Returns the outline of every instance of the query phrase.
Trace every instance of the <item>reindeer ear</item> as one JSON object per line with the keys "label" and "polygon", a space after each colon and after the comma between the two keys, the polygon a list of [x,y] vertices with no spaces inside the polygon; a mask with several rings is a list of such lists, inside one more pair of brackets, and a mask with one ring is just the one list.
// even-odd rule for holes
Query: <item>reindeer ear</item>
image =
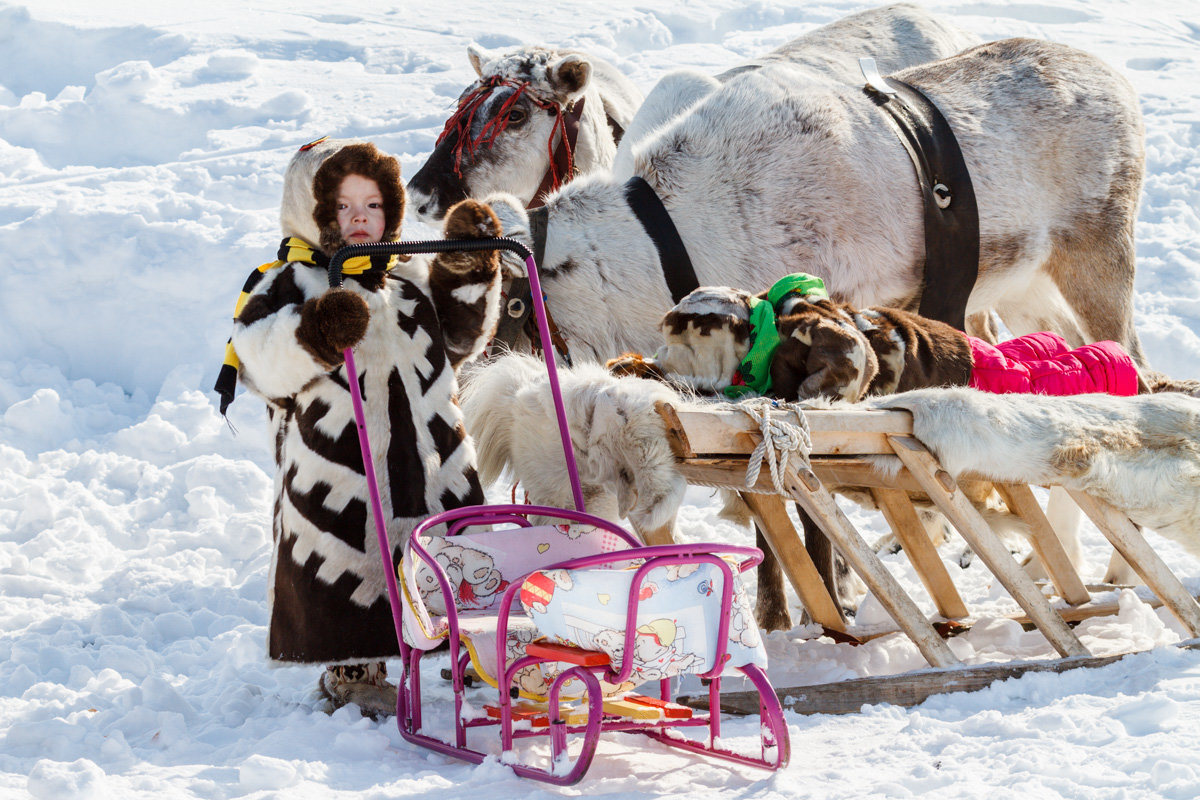
{"label": "reindeer ear", "polygon": [[483,73],[483,66],[488,59],[488,55],[487,51],[472,42],[467,48],[468,58],[472,66],[478,75],[482,77]]}
{"label": "reindeer ear", "polygon": [[547,76],[555,92],[562,97],[572,99],[584,91],[590,78],[592,68],[590,62],[584,57],[578,54],[571,54],[565,56],[547,68]]}

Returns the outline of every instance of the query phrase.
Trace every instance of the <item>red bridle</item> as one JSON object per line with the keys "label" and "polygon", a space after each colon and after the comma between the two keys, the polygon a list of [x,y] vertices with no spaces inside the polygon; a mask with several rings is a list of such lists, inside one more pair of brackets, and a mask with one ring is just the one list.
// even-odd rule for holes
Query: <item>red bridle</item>
{"label": "red bridle", "polygon": [[[550,166],[530,205],[534,207],[547,195],[572,178],[574,174],[574,150],[584,99],[577,100],[564,115],[561,105],[552,100],[546,100],[529,91],[530,84],[494,75],[482,80],[481,85],[463,96],[456,111],[447,121],[437,140],[439,146],[452,131],[459,134],[454,149],[454,168],[457,176],[462,178],[461,163],[464,151],[473,158],[479,147],[491,147],[496,137],[508,127],[513,109],[518,99],[524,94],[538,107],[553,112],[555,119],[547,143]],[[475,115],[494,90],[501,86],[510,86],[515,90],[501,105],[496,114],[484,124],[478,137],[471,138],[470,133]],[[558,150],[554,148],[555,134],[561,134]]]}

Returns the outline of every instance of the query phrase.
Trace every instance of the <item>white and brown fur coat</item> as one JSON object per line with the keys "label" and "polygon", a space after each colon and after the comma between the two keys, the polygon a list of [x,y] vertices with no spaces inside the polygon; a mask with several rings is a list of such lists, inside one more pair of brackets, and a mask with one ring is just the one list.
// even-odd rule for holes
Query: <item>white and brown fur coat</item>
{"label": "white and brown fur coat", "polygon": [[[402,260],[388,273],[373,270],[345,278],[343,290],[329,290],[325,268],[294,261],[266,272],[234,323],[233,344],[241,361],[239,380],[266,401],[276,464],[272,559],[269,580],[269,657],[273,662],[331,664],[377,661],[399,654],[341,350],[353,343],[370,442],[394,559],[417,522],[435,512],[483,501],[473,444],[466,434],[457,400],[456,368],[482,351],[496,324],[499,301],[498,258],[491,252]],[[298,152],[287,168],[281,218],[284,236],[299,237],[329,256],[343,244],[336,220],[336,194],[342,178],[354,172],[378,183],[386,212],[384,241],[397,240],[405,204],[398,163],[369,144],[324,140]],[[487,206],[466,200],[447,217],[446,234],[453,237],[499,236],[499,224]]]}
{"label": "white and brown fur coat", "polygon": [[[967,385],[971,377],[972,355],[966,337],[952,326],[891,307],[856,309],[844,303],[795,295],[780,300],[776,321],[780,342],[771,364],[772,396],[791,401],[818,397],[855,402],[867,396],[890,394],[918,388]],[[719,391],[729,384],[751,345],[751,294],[727,287],[702,287],[689,294],[665,315],[660,326],[666,343],[651,360],[628,354],[608,364],[620,374],[637,374],[677,382],[700,390]]]}

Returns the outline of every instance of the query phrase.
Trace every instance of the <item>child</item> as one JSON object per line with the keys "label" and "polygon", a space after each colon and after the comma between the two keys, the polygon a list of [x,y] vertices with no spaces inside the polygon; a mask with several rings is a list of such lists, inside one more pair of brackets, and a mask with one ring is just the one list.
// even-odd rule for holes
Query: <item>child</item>
{"label": "child", "polygon": [[667,343],[652,360],[628,355],[609,363],[617,372],[655,374],[735,398],[749,392],[791,400],[822,396],[850,401],[919,388],[964,385],[996,393],[1021,392],[1060,395],[1100,392],[1121,395],[1138,394],[1138,373],[1129,354],[1114,342],[1106,341],[1071,349],[1059,335],[1043,332],[1020,337],[994,346],[945,324],[895,308],[873,307],[861,311],[830,299],[820,279],[800,272],[782,279],[760,298],[727,287],[702,287],[689,294],[665,316],[661,326]]}
{"label": "child", "polygon": [[[346,261],[344,287],[330,290],[325,266],[334,252],[346,244],[398,240],[405,200],[398,162],[367,143],[325,139],[301,147],[286,170],[281,216],[284,239],[277,264],[263,266],[249,282],[231,336],[241,382],[266,401],[276,464],[272,559],[269,578],[269,659],[278,663],[327,665],[318,686],[335,707],[354,702],[369,716],[394,713],[397,689],[386,681],[385,660],[399,653],[369,501],[342,351],[353,346],[364,399],[366,421],[395,561],[415,524],[432,513],[483,501],[472,444],[466,435],[457,401],[456,368],[482,351],[498,320],[500,285],[496,252],[444,254],[435,260],[361,256]],[[467,199],[448,212],[444,233],[452,238],[500,236],[500,225],[488,206]]]}

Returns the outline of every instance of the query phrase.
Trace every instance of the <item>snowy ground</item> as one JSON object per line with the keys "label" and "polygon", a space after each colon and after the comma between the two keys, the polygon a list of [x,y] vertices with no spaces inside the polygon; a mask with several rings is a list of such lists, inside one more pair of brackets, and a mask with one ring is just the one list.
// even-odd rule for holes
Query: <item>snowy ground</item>
{"label": "snowy ground", "polygon": [[[912,710],[879,705],[847,717],[789,715],[794,761],[775,776],[680,755],[627,736],[606,742],[584,783],[562,791],[519,780],[496,762],[472,767],[408,746],[390,723],[367,722],[349,708],[327,716],[314,699],[315,669],[267,669],[264,654],[271,477],[261,402],[243,397],[231,409],[234,436],[217,413],[211,392],[235,296],[248,269],[274,256],[282,167],[298,145],[324,134],[368,137],[399,157],[410,176],[427,155],[454,98],[472,77],[464,47],[548,43],[581,47],[613,61],[645,90],[668,68],[684,64],[717,71],[863,6],[844,0],[812,4],[734,0],[533,4],[468,0],[440,7],[393,3],[366,10],[304,0],[167,4],[139,0],[0,2],[0,796],[48,798],[422,797],[511,799],[549,796],[908,797],[1194,798],[1200,793],[1193,737],[1200,733],[1200,651],[1160,649],[1099,670],[1023,677],[975,694],[940,697]],[[1200,376],[1200,3],[1151,1],[959,2],[928,3],[986,39],[1028,34],[1083,47],[1122,69],[1139,91],[1146,119],[1148,170],[1138,232],[1137,323],[1152,364],[1178,378]],[[770,637],[771,675],[782,686],[904,671],[922,664],[909,642],[888,636],[858,648],[802,639],[799,629]],[[1178,642],[1180,626],[1126,593],[1119,617],[1084,622],[1077,630],[1097,655]],[[950,644],[971,663],[1050,655],[1040,635],[995,618]],[[718,520],[710,494],[694,488],[683,513],[688,538],[744,541],[744,533]],[[978,563],[960,572],[954,541],[943,550],[972,606],[1003,612],[1011,603]],[[1200,563],[1169,541],[1151,540],[1193,591],[1200,590]],[[1099,578],[1108,555],[1099,533],[1088,528],[1089,579]],[[888,565],[926,603],[907,562],[895,556]],[[846,507],[868,536],[882,533],[880,520]],[[751,724],[734,720],[725,736],[753,736]],[[883,619],[879,605],[868,600],[859,622]],[[409,221],[412,238],[431,233]]]}

